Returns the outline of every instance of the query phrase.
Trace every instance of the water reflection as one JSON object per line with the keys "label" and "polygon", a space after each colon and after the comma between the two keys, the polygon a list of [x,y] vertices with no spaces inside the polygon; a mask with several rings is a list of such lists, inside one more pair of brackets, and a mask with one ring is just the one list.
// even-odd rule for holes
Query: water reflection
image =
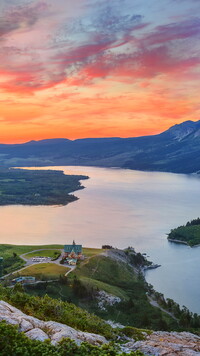
{"label": "water reflection", "polygon": [[104,244],[109,244],[121,248],[132,246],[139,251],[147,253],[154,262],[163,265],[156,270],[147,272],[147,280],[154,285],[157,290],[174,299],[182,305],[186,305],[193,311],[200,313],[200,292],[199,288],[200,280],[199,272],[200,266],[200,248],[190,248],[184,245],[176,245],[167,241],[166,234],[174,227],[183,224],[187,221],[200,216],[200,179],[196,176],[191,176],[166,173],[144,172],[116,169],[85,167],[49,167],[49,169],[61,169],[68,174],[85,174],[90,176],[89,180],[82,182],[87,188],[74,193],[81,199],[64,207],[40,207],[14,206],[0,207],[1,219],[0,229],[1,243],[29,244],[69,243],[74,239],[86,246],[100,247]]}

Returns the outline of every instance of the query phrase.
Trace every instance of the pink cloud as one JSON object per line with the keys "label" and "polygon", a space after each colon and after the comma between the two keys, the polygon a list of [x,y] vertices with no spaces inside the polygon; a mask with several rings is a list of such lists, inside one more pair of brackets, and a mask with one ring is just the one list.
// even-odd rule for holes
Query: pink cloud
{"label": "pink cloud", "polygon": [[173,23],[161,26],[156,27],[150,34],[147,34],[140,40],[147,46],[158,44],[162,44],[173,40],[178,40],[195,37],[196,36],[200,34],[200,19],[198,18],[191,18],[191,19]]}
{"label": "pink cloud", "polygon": [[[80,20],[67,23],[66,31],[72,31],[65,34],[65,25],[62,35],[67,38],[72,36],[71,40],[61,41],[61,45],[54,43],[41,43],[38,39],[38,48],[23,48],[23,39],[20,38],[20,46],[15,48],[7,46],[0,48],[0,69],[11,76],[7,82],[1,85],[4,90],[20,92],[30,92],[52,87],[60,83],[66,83],[66,85],[91,85],[94,81],[112,77],[115,81],[133,82],[138,78],[150,79],[160,75],[183,76],[188,74],[188,80],[192,76],[191,71],[199,66],[199,58],[197,54],[184,51],[185,45],[182,41],[182,49],[175,49],[171,44],[172,40],[183,41],[190,38],[192,42],[200,31],[200,20],[194,18],[156,27],[152,32],[144,33],[148,23],[142,23],[142,15],[122,15],[118,12],[111,11],[109,6],[109,11],[105,10],[92,20],[84,22]],[[41,1],[29,5],[15,7],[7,12],[0,26],[0,33],[4,36],[20,29],[21,23],[25,26],[27,39],[29,35],[28,29],[32,26],[48,12],[48,6],[46,2]],[[49,19],[48,28],[54,28],[54,21],[58,21],[51,12]],[[73,43],[74,30],[76,37]],[[137,34],[141,30],[142,35]],[[57,38],[60,34],[59,29]],[[39,34],[40,26],[37,33]]]}
{"label": "pink cloud", "polygon": [[33,5],[10,6],[0,19],[0,37],[2,37],[8,34],[21,28],[23,22],[23,30],[32,26],[36,23],[38,19],[44,16],[44,11],[45,13],[48,8],[48,6],[45,1],[41,1]]}

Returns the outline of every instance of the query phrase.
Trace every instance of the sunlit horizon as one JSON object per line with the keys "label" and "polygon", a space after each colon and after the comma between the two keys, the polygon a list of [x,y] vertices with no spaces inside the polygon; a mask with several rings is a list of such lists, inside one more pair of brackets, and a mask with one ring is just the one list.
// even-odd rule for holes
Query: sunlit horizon
{"label": "sunlit horizon", "polygon": [[93,1],[89,0],[47,0],[2,0],[0,4],[0,36],[1,40],[0,57],[0,143],[18,143],[57,137],[72,139],[99,137],[135,137],[160,133],[173,125],[189,120],[197,121],[200,117],[199,96],[200,53],[199,46],[200,22],[200,2],[193,0],[165,0],[161,2],[140,0]]}

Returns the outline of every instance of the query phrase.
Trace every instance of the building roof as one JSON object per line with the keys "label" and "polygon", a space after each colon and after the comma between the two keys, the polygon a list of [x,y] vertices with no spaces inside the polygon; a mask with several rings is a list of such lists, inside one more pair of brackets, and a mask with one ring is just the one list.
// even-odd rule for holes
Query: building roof
{"label": "building roof", "polygon": [[26,280],[35,280],[35,277],[31,276],[20,276],[22,277],[18,277],[14,279],[13,280],[13,281],[18,282]]}
{"label": "building roof", "polygon": [[71,253],[72,251],[77,254],[82,252],[82,245],[70,244],[72,245],[64,245],[64,252],[67,253]]}

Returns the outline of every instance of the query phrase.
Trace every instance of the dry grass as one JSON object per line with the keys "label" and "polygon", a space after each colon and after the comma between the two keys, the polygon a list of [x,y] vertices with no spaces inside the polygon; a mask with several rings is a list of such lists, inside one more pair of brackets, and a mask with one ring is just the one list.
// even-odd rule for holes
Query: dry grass
{"label": "dry grass", "polygon": [[37,263],[39,264],[32,265],[28,267],[17,273],[17,275],[24,276],[33,276],[40,280],[54,279],[58,279],[60,275],[62,275],[66,274],[69,270],[69,268],[52,263]]}

